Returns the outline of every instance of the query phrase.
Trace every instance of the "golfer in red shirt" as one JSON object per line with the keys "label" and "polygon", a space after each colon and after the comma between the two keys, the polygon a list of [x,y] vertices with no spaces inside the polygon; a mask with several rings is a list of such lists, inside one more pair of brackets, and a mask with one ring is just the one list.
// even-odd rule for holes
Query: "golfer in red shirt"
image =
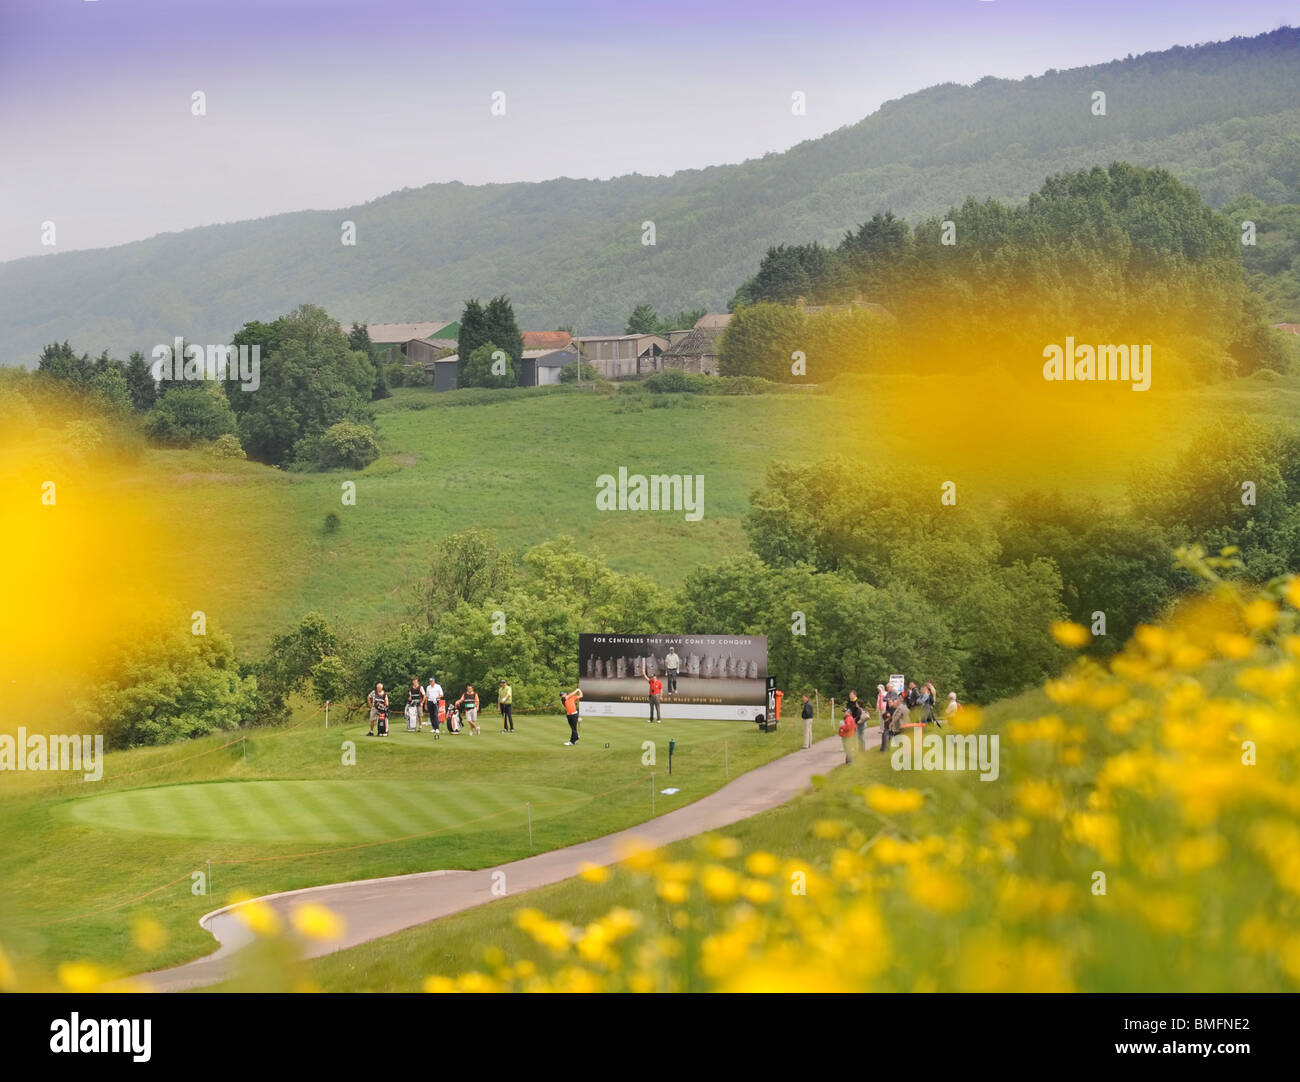
{"label": "golfer in red shirt", "polygon": [[661,722],[661,702],[662,682],[656,677],[646,674],[649,689],[650,723]]}

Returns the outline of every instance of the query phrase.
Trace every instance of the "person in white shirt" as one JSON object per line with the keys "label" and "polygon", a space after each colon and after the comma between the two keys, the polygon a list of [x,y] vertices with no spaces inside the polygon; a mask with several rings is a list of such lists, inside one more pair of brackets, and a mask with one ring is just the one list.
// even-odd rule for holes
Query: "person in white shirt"
{"label": "person in white shirt", "polygon": [[665,658],[666,678],[668,695],[676,693],[678,672],[680,665],[680,660],[674,649],[671,647]]}
{"label": "person in white shirt", "polygon": [[432,676],[428,681],[426,691],[426,706],[430,719],[432,730],[436,735],[439,731],[438,708],[439,703],[443,697],[443,688]]}

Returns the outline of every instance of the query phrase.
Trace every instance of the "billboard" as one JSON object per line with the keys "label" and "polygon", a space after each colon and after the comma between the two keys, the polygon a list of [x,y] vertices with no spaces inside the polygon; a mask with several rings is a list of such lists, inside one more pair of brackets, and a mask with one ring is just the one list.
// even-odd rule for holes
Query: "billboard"
{"label": "billboard", "polygon": [[[651,635],[579,634],[579,686],[583,692],[582,713],[587,716],[649,717],[647,674],[662,681],[661,712],[664,718],[752,720],[767,713],[767,641],[765,636],[721,635]],[[674,654],[677,664],[675,678],[669,666]]]}

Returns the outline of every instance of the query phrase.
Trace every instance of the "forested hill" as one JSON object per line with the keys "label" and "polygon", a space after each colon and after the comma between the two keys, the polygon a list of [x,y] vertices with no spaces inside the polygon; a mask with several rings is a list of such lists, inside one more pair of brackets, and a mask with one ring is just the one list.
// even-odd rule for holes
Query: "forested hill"
{"label": "forested hill", "polygon": [[[509,294],[523,327],[545,329],[568,323],[583,331],[620,331],[628,313],[643,300],[665,310],[723,307],[771,244],[795,240],[837,242],[846,225],[887,209],[910,218],[940,212],[970,196],[1019,201],[1058,172],[1118,160],[1166,167],[1216,206],[1247,193],[1273,203],[1300,202],[1300,30],[1289,28],[1252,38],[1167,51],[1014,81],[986,78],[972,86],[940,85],[889,103],[859,123],[762,159],[661,176],[470,186],[455,183],[405,189],[359,207],[297,213],[170,234],[110,249],[33,257],[0,265],[0,363],[34,364],[42,344],[68,338],[78,350],[145,351],[179,333],[199,342],[225,341],[247,320],[273,318],[307,300],[342,318],[377,322],[451,317],[467,297]],[[340,244],[340,224],[356,221],[357,246]],[[655,222],[656,245],[642,245],[642,222]],[[1093,93],[1106,93],[1105,116],[1093,115]]]}

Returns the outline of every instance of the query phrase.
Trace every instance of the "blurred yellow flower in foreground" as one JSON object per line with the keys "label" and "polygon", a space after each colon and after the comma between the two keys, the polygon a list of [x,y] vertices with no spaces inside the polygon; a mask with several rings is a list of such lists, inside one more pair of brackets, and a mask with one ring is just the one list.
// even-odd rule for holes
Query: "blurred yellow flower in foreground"
{"label": "blurred yellow flower in foreground", "polygon": [[1065,621],[1055,621],[1051,626],[1051,633],[1054,639],[1061,645],[1074,648],[1080,648],[1087,644],[1091,637],[1089,630],[1084,626],[1077,623]]}
{"label": "blurred yellow flower in foreground", "polygon": [[864,798],[868,806],[879,813],[888,815],[905,813],[918,810],[924,805],[925,797],[921,790],[913,789],[900,789],[889,786],[875,784],[868,787],[864,792]]}
{"label": "blurred yellow flower in foreground", "polygon": [[264,902],[251,900],[237,902],[233,911],[237,919],[256,934],[262,936],[271,936],[279,933],[282,927],[282,922],[277,912]]}
{"label": "blurred yellow flower in foreground", "polygon": [[87,962],[59,963],[56,971],[58,982],[66,989],[73,992],[85,993],[97,991],[108,979],[108,974],[97,965]]}
{"label": "blurred yellow flower in foreground", "polygon": [[588,862],[584,862],[580,867],[580,877],[587,882],[597,884],[606,882],[611,877],[608,867]]}
{"label": "blurred yellow flower in foreground", "polygon": [[292,924],[298,932],[308,938],[323,941],[331,941],[341,937],[345,928],[343,919],[325,906],[313,903],[309,903],[296,907],[291,914]]}
{"label": "blurred yellow flower in foreground", "polygon": [[156,953],[167,943],[167,934],[165,928],[156,920],[150,917],[139,917],[133,921],[131,929],[132,940],[136,947],[148,953]]}

